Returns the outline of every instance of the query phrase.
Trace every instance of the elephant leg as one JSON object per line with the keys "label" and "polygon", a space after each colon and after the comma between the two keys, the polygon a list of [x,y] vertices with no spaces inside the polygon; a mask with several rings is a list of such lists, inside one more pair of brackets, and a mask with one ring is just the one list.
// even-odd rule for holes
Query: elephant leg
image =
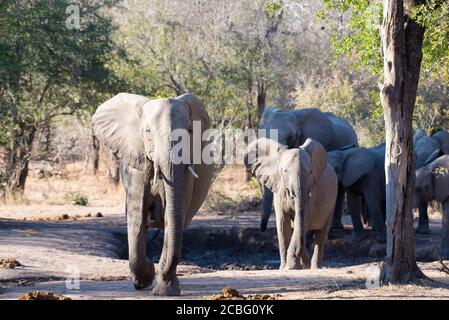
{"label": "elephant leg", "polygon": [[442,231],[442,238],[441,242],[442,256],[445,259],[449,259],[449,199],[448,199],[442,203],[443,207]]}
{"label": "elephant leg", "polygon": [[155,275],[154,265],[147,257],[146,252],[147,230],[147,212],[149,208],[147,201],[145,180],[143,174],[134,169],[130,169],[128,178],[133,190],[128,190],[126,198],[127,223],[128,235],[129,259],[129,265],[135,289],[143,289],[151,286]]}
{"label": "elephant leg", "polygon": [[262,232],[266,231],[267,225],[271,214],[273,203],[273,192],[265,186],[262,188],[264,189],[262,203],[262,213],[261,220],[260,229]]}
{"label": "elephant leg", "polygon": [[290,243],[287,250],[287,257],[286,261],[285,270],[306,269],[310,268],[310,263],[306,245],[306,232],[302,231],[298,231],[299,227],[295,227],[292,234]]}
{"label": "elephant leg", "polygon": [[420,204],[419,209],[419,217],[418,226],[416,230],[414,231],[418,234],[429,234],[430,232],[429,225],[429,221],[427,209],[428,209],[428,204],[424,202],[425,203]]}
{"label": "elephant leg", "polygon": [[363,226],[361,219],[360,204],[360,199],[357,194],[351,191],[347,191],[348,204],[348,208],[350,213],[353,225],[354,237],[355,241],[357,242],[361,241],[365,238],[365,234]]}
{"label": "elephant leg", "polygon": [[341,221],[342,217],[342,211],[344,199],[345,192],[345,188],[340,184],[339,183],[337,197],[335,208],[333,221],[332,226],[333,229],[343,229],[344,227]]}
{"label": "elephant leg", "polygon": [[287,253],[288,247],[292,237],[293,229],[291,225],[291,220],[287,219],[284,213],[280,207],[277,200],[275,201],[275,205],[276,223],[278,239],[279,246],[280,260],[280,266],[279,270],[283,270],[285,268],[287,260]]}
{"label": "elephant leg", "polygon": [[325,242],[326,244],[328,234],[331,226],[331,221],[330,219],[323,228],[323,229],[316,231],[314,237],[314,250],[312,258],[311,268],[313,269],[317,269],[322,267],[324,255]]}
{"label": "elephant leg", "polygon": [[[177,267],[179,260],[181,256],[182,246],[177,246],[173,248],[172,244],[175,242],[169,228],[166,226],[164,230],[164,240],[163,247],[160,259],[158,265],[158,270],[157,283],[153,291],[153,295],[164,296],[176,296],[180,295],[179,281],[176,274]],[[182,239],[180,241],[182,244]]]}
{"label": "elephant leg", "polygon": [[386,243],[386,229],[385,222],[383,218],[382,210],[381,205],[381,198],[379,193],[375,191],[371,190],[366,190],[364,193],[364,200],[366,204],[369,213],[373,222],[373,228],[374,226],[377,234],[376,240],[381,243]]}

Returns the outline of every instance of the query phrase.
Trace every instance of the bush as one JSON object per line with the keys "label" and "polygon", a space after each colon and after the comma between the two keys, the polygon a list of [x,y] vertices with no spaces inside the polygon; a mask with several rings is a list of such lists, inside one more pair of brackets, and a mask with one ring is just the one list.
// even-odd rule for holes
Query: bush
{"label": "bush", "polygon": [[85,195],[79,192],[69,192],[65,194],[64,199],[65,201],[70,203],[74,205],[85,206],[88,204],[88,197]]}

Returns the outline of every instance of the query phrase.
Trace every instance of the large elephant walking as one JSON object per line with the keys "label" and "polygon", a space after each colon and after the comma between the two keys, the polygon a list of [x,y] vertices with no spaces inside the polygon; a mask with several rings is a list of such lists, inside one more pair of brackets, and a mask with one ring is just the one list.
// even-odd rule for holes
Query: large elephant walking
{"label": "large elephant walking", "polygon": [[[414,153],[416,169],[420,169],[437,157],[443,155],[449,155],[449,132],[445,130],[441,130],[428,137],[423,129],[418,129],[415,133],[413,138],[414,142]],[[429,222],[427,208],[429,203],[424,200],[418,205],[419,213],[419,223],[415,233],[425,234],[429,233]]]}
{"label": "large elephant walking", "polygon": [[[279,143],[289,148],[297,148],[309,138],[319,142],[327,151],[334,150],[349,145],[358,146],[357,135],[351,125],[345,120],[336,116],[331,113],[324,113],[315,108],[303,109],[288,111],[282,111],[275,109],[268,108],[264,112],[261,117],[259,128],[267,130],[267,138],[271,129],[278,129],[278,134],[277,138]],[[273,193],[265,186],[262,204],[262,211],[261,230],[265,231],[271,213],[273,202]],[[344,195],[339,192],[337,202],[336,211],[341,210]],[[337,220],[337,224],[342,223]]]}
{"label": "large elephant walking", "polygon": [[192,140],[192,126],[194,121],[201,122],[201,133],[209,128],[210,122],[207,112],[201,101],[193,95],[188,93],[174,99],[150,100],[142,96],[125,93],[121,93],[107,101],[98,108],[92,120],[95,133],[99,140],[108,147],[121,159],[123,182],[126,192],[126,207],[128,223],[129,263],[135,289],[141,289],[151,286],[155,276],[155,269],[152,261],[148,261],[146,249],[147,228],[152,227],[164,229],[164,242],[161,257],[158,264],[157,283],[152,292],[157,295],[179,295],[180,291],[176,271],[181,255],[183,230],[187,227],[205,199],[211,183],[213,172],[212,166],[203,163],[193,164],[189,161],[174,162],[171,156],[172,148],[177,142],[170,138],[174,129],[184,129]]}

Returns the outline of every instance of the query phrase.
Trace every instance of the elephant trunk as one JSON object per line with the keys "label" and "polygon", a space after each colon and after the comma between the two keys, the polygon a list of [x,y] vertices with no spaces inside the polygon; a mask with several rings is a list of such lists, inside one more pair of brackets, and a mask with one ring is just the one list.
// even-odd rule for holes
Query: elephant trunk
{"label": "elephant trunk", "polygon": [[184,182],[186,171],[186,166],[182,164],[175,165],[170,163],[167,168],[161,168],[164,179],[165,201],[166,199],[165,218],[164,243],[163,252],[161,256],[160,267],[162,274],[164,280],[168,280],[174,276],[176,272],[176,267],[181,257],[182,245],[182,238],[184,219],[184,213],[185,209],[183,205]]}
{"label": "elephant trunk", "polygon": [[270,217],[272,208],[273,200],[273,192],[265,186],[264,185],[264,190],[262,202],[262,209],[261,220],[260,229],[262,232],[266,231],[268,222]]}
{"label": "elephant trunk", "polygon": [[[306,247],[305,239],[306,241],[305,219],[305,215],[306,207],[308,204],[308,195],[299,181],[301,179],[298,179],[298,183],[293,186],[293,193],[295,198],[294,205],[295,218],[294,219],[294,234],[296,237],[295,256],[300,258],[303,249],[304,251]],[[303,261],[304,264],[308,262]]]}

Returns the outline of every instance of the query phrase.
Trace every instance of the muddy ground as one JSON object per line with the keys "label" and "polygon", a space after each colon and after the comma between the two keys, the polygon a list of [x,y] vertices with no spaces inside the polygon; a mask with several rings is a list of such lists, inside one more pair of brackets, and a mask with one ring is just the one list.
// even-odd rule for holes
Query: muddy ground
{"label": "muddy ground", "polygon": [[[346,225],[347,230],[332,234],[327,246],[325,268],[318,270],[302,270],[283,272],[275,270],[279,265],[275,229],[272,220],[268,232],[262,233],[257,230],[259,217],[256,210],[232,215],[222,215],[200,212],[185,234],[183,260],[178,270],[183,299],[203,299],[219,293],[223,287],[230,286],[245,294],[279,294],[278,299],[346,299],[427,298],[438,299],[449,298],[449,274],[443,270],[439,258],[438,248],[440,223],[439,219],[432,219],[432,232],[429,236],[416,236],[418,263],[427,276],[434,281],[426,281],[418,285],[377,287],[376,279],[379,263],[386,247],[376,243],[371,233],[367,233],[367,239],[358,245],[351,240],[350,224]],[[121,207],[87,207],[65,206],[40,207],[36,206],[0,207],[0,258],[14,258],[23,265],[12,269],[0,268],[0,299],[18,299],[22,293],[38,290],[51,291],[76,299],[156,299],[149,290],[135,291],[130,283],[127,263],[126,220]],[[163,234],[150,232],[149,255],[157,262]],[[79,271],[80,289],[68,289],[65,283],[74,284],[70,280]],[[99,211],[103,217],[96,217]]]}

